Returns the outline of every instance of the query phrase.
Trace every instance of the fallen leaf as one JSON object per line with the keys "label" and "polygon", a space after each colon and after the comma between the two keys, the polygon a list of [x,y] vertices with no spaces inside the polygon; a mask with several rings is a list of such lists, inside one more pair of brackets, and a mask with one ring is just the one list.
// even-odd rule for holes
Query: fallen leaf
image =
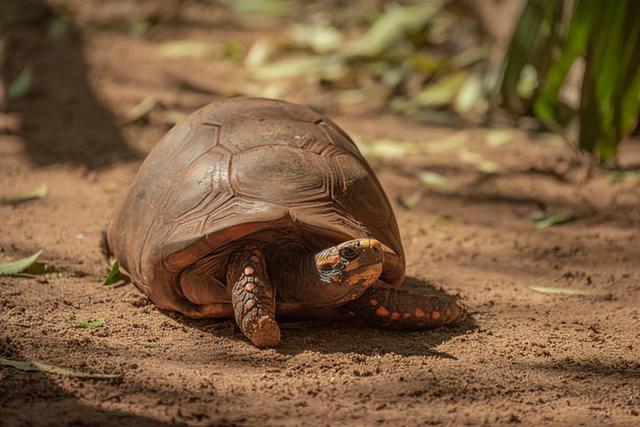
{"label": "fallen leaf", "polygon": [[25,271],[35,262],[42,252],[43,251],[39,251],[29,257],[21,259],[8,263],[0,264],[0,276],[6,276],[15,275]]}
{"label": "fallen leaf", "polygon": [[417,190],[412,192],[401,194],[398,199],[399,203],[406,209],[411,209],[419,203],[422,198],[423,194],[421,190]]}
{"label": "fallen leaf", "polygon": [[233,0],[230,4],[235,13],[241,16],[248,15],[266,15],[276,17],[283,16],[290,12],[291,4],[288,0]]}
{"label": "fallen leaf", "polygon": [[519,132],[513,129],[491,129],[486,132],[485,138],[486,144],[492,147],[498,147],[508,143],[512,141],[517,138]]}
{"label": "fallen leaf", "polygon": [[537,229],[542,229],[547,228],[554,225],[566,223],[574,220],[577,218],[573,215],[547,215],[549,216],[544,216],[532,219]]}
{"label": "fallen leaf", "polygon": [[413,100],[416,104],[422,107],[440,107],[453,103],[457,95],[469,77],[469,73],[462,71],[446,76],[425,87]]}
{"label": "fallen leaf", "polygon": [[77,320],[73,321],[73,325],[78,328],[90,329],[94,329],[104,327],[106,324],[104,320],[97,319],[95,320]]}
{"label": "fallen leaf", "polygon": [[466,149],[462,149],[458,154],[459,159],[463,162],[474,165],[481,172],[490,174],[498,172],[499,168],[498,164],[492,161],[485,159],[481,154],[476,152],[472,152]]}
{"label": "fallen leaf", "polygon": [[23,203],[29,201],[44,198],[48,192],[48,188],[46,184],[42,184],[30,192],[25,194],[0,198],[0,204],[4,204],[15,205]]}
{"label": "fallen leaf", "polygon": [[537,286],[530,286],[530,289],[537,292],[547,294],[567,295],[588,296],[609,296],[610,293],[602,291],[591,290],[572,288],[549,287]]}
{"label": "fallen leaf", "polygon": [[13,82],[9,86],[7,92],[7,98],[11,100],[19,98],[25,95],[30,89],[32,84],[33,74],[31,68],[27,66],[21,71]]}
{"label": "fallen leaf", "polygon": [[437,173],[433,172],[421,172],[419,176],[420,181],[428,187],[436,189],[443,189],[449,187],[449,180],[445,177]]}
{"label": "fallen leaf", "polygon": [[192,40],[178,40],[160,44],[155,48],[158,55],[165,58],[194,58],[198,59],[202,58],[215,56],[218,52],[218,48],[208,43]]}
{"label": "fallen leaf", "polygon": [[58,375],[83,378],[106,379],[119,378],[123,376],[119,374],[102,374],[90,373],[67,368],[59,367],[40,362],[32,361],[19,361],[1,358],[0,359],[0,365],[13,367],[23,371],[32,371],[49,373]]}
{"label": "fallen leaf", "polygon": [[259,39],[252,45],[247,54],[244,61],[246,66],[250,67],[254,67],[259,66],[266,63],[269,58],[273,53],[276,49],[276,43],[271,39],[265,38],[263,39]]}
{"label": "fallen leaf", "polygon": [[111,285],[121,280],[127,280],[126,276],[120,272],[119,265],[118,261],[113,260],[111,263],[110,270],[102,284],[105,285]]}
{"label": "fallen leaf", "polygon": [[341,45],[342,39],[342,33],[334,27],[315,25],[303,25],[299,24],[291,27],[289,31],[289,37],[298,47],[311,49],[313,52],[322,54],[334,51]]}
{"label": "fallen leaf", "polygon": [[443,6],[443,1],[430,1],[414,6],[400,7],[398,6],[389,8],[373,25],[363,37],[345,45],[342,53],[347,56],[378,56],[404,37],[405,34],[413,33],[426,25],[437,13]]}
{"label": "fallen leaf", "polygon": [[402,142],[393,140],[382,139],[380,140],[376,140],[370,144],[367,151],[370,156],[388,160],[397,159],[405,157],[409,154],[410,148],[407,144]]}
{"label": "fallen leaf", "polygon": [[157,102],[153,97],[149,96],[145,98],[127,113],[127,122],[131,123],[141,119],[145,117],[154,109],[157,104]]}
{"label": "fallen leaf", "polygon": [[186,114],[182,112],[175,110],[170,110],[166,111],[164,116],[165,120],[165,122],[171,125],[175,125],[180,122],[186,118]]}
{"label": "fallen leaf", "polygon": [[242,46],[238,43],[234,42],[229,42],[224,45],[223,52],[223,56],[225,59],[234,60],[240,59],[242,55],[244,50]]}
{"label": "fallen leaf", "polygon": [[475,75],[471,75],[466,80],[456,95],[454,102],[454,110],[457,112],[462,114],[471,111],[479,102],[483,100],[483,92],[482,83],[479,77]]}
{"label": "fallen leaf", "polygon": [[267,80],[290,79],[308,76],[322,77],[327,80],[335,80],[340,78],[347,72],[343,62],[337,58],[310,56],[285,59],[279,61],[252,67],[251,71],[256,79]]}

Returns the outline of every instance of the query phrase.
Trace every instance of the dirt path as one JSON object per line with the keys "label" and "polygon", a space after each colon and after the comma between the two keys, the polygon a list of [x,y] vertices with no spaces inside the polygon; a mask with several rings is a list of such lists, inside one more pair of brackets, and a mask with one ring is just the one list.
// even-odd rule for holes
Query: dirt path
{"label": "dirt path", "polygon": [[[79,380],[0,367],[0,425],[362,425],[460,425],[464,424],[633,425],[640,424],[640,212],[640,188],[633,178],[613,183],[603,172],[581,185],[581,170],[570,169],[573,155],[553,140],[513,132],[498,146],[484,129],[455,130],[423,127],[388,115],[331,115],[349,132],[361,138],[396,210],[408,259],[408,274],[462,295],[474,315],[464,326],[419,333],[400,333],[372,330],[349,324],[294,324],[284,328],[284,344],[278,349],[258,351],[229,323],[197,322],[157,311],[133,286],[107,288],[100,285],[106,271],[99,249],[99,235],[114,205],[136,173],[138,160],[167,129],[163,114],[170,109],[189,111],[215,97],[233,92],[234,67],[196,60],[159,60],[148,42],[104,31],[71,44],[72,60],[85,61],[87,76],[68,76],[61,88],[50,73],[63,73],[67,62],[58,62],[54,53],[40,57],[33,67],[48,77],[36,80],[34,92],[1,116],[0,155],[0,193],[21,193],[45,182],[50,188],[46,198],[17,206],[0,206],[0,259],[15,258],[44,249],[42,259],[56,267],[58,273],[34,278],[0,278],[0,358],[36,360],[93,372],[123,374],[119,380]],[[577,216],[577,221],[537,231],[529,217],[536,209]],[[145,122],[125,124],[127,112],[151,92],[160,103]],[[546,295],[534,292],[529,286],[572,287],[602,293],[604,297]],[[449,177],[448,187],[437,191],[425,189],[416,176],[427,170]],[[380,138],[415,142],[416,153],[396,152],[393,160],[386,156]],[[72,327],[73,319],[105,319],[107,327],[89,331]],[[477,171],[480,162],[494,162],[499,173],[487,175]],[[299,93],[286,99],[301,101],[306,94]],[[86,84],[71,84],[82,77]]]}

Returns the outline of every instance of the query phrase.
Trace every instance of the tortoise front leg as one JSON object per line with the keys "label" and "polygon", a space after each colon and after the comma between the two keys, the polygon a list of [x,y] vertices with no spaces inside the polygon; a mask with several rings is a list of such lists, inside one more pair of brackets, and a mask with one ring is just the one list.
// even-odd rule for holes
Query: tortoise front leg
{"label": "tortoise front leg", "polygon": [[241,330],[253,344],[259,347],[267,347],[274,346],[280,343],[281,336],[280,331],[275,319],[275,291],[267,275],[265,264],[261,250],[256,246],[250,246],[235,253],[230,262],[227,269],[227,286],[230,287],[233,308],[236,321]]}
{"label": "tortoise front leg", "polygon": [[465,307],[453,298],[439,295],[424,295],[416,294],[400,289],[393,288],[379,282],[371,288],[360,298],[347,304],[345,308],[356,316],[376,326],[397,329],[421,329],[437,327],[460,322],[466,318],[467,311]]}

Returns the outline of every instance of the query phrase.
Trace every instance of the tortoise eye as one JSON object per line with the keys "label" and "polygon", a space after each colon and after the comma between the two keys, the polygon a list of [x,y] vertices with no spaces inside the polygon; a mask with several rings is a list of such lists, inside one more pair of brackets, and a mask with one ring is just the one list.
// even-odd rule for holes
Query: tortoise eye
{"label": "tortoise eye", "polygon": [[349,261],[356,259],[358,257],[358,253],[353,249],[349,247],[345,247],[340,249],[340,256],[345,259]]}

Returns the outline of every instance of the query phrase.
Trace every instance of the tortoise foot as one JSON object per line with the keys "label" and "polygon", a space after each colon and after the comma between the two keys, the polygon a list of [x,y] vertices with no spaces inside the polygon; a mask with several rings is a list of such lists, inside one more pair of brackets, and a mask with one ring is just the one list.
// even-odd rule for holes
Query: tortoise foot
{"label": "tortoise foot", "polygon": [[466,307],[454,298],[437,295],[424,295],[416,294],[403,290],[375,286],[368,291],[359,299],[347,304],[345,308],[356,316],[373,325],[393,329],[424,329],[459,323],[465,319],[467,314]]}
{"label": "tortoise foot", "polygon": [[253,344],[259,347],[270,347],[278,345],[281,339],[280,330],[275,319],[275,294],[274,289],[267,276],[265,264],[260,249],[252,246],[235,254],[228,268],[228,283],[232,285],[231,293],[235,319],[241,330]]}

